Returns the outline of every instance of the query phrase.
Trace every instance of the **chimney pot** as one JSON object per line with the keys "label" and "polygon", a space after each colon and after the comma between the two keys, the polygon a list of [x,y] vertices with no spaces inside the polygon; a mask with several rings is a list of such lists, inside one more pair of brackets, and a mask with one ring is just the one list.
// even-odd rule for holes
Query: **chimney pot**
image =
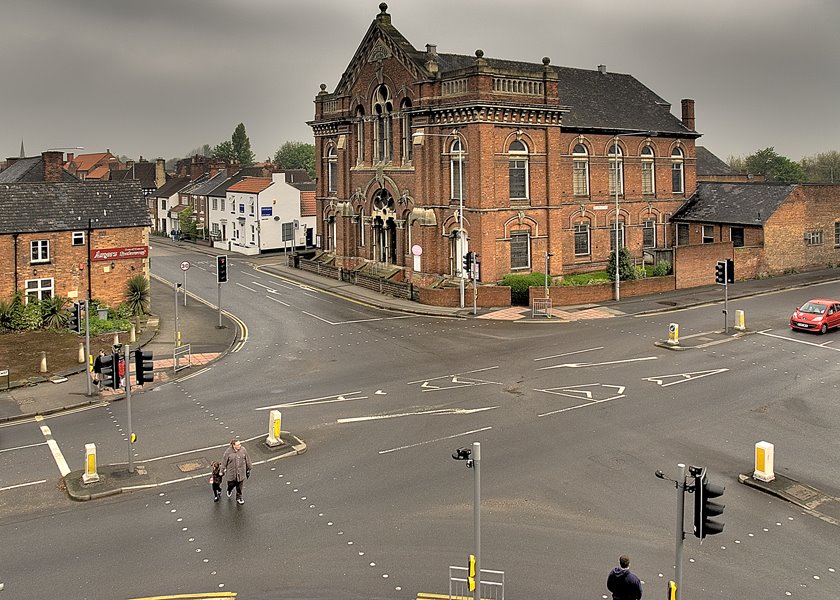
{"label": "chimney pot", "polygon": [[607,70],[607,69],[606,65],[602,64],[599,64],[597,68],[598,72],[602,74],[606,74]]}
{"label": "chimney pot", "polygon": [[694,106],[695,102],[693,99],[682,99],[681,103],[682,113],[682,124],[691,131],[695,131],[695,110]]}

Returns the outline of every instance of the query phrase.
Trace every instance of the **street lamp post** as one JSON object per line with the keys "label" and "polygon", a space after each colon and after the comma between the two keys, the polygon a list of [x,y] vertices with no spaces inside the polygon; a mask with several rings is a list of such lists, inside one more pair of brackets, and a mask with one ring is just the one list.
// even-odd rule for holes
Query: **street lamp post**
{"label": "street lamp post", "polygon": [[463,267],[464,245],[463,213],[464,209],[463,200],[464,200],[463,179],[463,157],[465,149],[465,139],[462,132],[458,129],[454,129],[448,134],[443,134],[427,133],[424,131],[419,131],[412,134],[412,138],[417,138],[421,139],[425,136],[444,137],[457,136],[459,144],[458,158],[459,168],[459,199],[458,222],[458,232],[456,246],[456,262],[455,267],[460,274],[459,285],[460,308],[464,308],[465,304],[465,275]]}
{"label": "street lamp post", "polygon": [[453,453],[452,458],[456,460],[466,461],[466,467],[474,469],[474,505],[473,509],[474,517],[474,543],[475,571],[473,596],[474,600],[480,600],[481,576],[481,567],[480,550],[481,546],[480,523],[480,454],[481,446],[480,442],[473,442],[471,449],[465,447],[459,448]]}

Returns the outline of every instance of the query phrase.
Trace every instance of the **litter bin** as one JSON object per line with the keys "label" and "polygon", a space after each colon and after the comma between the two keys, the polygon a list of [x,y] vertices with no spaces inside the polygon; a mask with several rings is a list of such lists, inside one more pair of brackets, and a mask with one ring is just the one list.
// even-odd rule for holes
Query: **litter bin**
{"label": "litter bin", "polygon": [[300,268],[300,254],[296,253],[294,253],[292,257],[293,261],[293,266],[296,270]]}
{"label": "litter bin", "polygon": [[108,309],[104,309],[100,308],[101,309],[97,309],[97,314],[99,319],[102,320],[107,320],[108,318]]}

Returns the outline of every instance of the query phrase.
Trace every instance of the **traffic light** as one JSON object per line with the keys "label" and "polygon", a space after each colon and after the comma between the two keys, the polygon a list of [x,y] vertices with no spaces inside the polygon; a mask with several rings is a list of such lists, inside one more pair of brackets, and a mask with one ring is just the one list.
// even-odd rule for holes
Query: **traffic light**
{"label": "traffic light", "polygon": [[465,272],[467,274],[471,273],[473,261],[473,252],[469,250],[463,257],[463,269]]}
{"label": "traffic light", "polygon": [[68,328],[72,331],[79,333],[81,330],[81,307],[80,303],[74,303],[71,308],[71,311],[67,322]]}
{"label": "traffic light", "polygon": [[715,283],[717,284],[724,285],[726,282],[726,261],[718,261],[715,266]]}
{"label": "traffic light", "polygon": [[713,519],[724,512],[725,505],[711,500],[723,495],[725,487],[709,483],[705,468],[695,478],[695,488],[694,535],[701,540],[707,536],[721,533],[724,528],[724,523]]}
{"label": "traffic light", "polygon": [[112,388],[116,389],[118,386],[118,382],[116,386],[114,382],[119,380],[116,374],[117,363],[115,360],[116,354],[112,354],[110,355],[105,355],[101,357],[101,385],[105,388]]}
{"label": "traffic light", "polygon": [[225,283],[228,281],[227,260],[227,255],[220,255],[216,257],[217,267],[217,283]]}
{"label": "traffic light", "polygon": [[468,587],[469,591],[475,591],[475,576],[476,572],[475,567],[475,555],[471,554],[469,556],[468,579]]}
{"label": "traffic light", "polygon": [[726,259],[726,281],[729,283],[734,283],[735,279],[734,278],[734,259]]}
{"label": "traffic light", "polygon": [[143,350],[139,349],[134,351],[136,384],[140,386],[147,382],[153,382],[154,376],[153,352],[148,350]]}

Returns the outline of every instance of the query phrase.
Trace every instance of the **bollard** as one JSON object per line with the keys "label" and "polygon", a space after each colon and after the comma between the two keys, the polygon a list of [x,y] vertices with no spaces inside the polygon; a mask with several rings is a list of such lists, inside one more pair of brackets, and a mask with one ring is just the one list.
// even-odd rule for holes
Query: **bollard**
{"label": "bollard", "polygon": [[39,372],[44,373],[48,372],[47,365],[46,353],[45,351],[41,351],[40,367]]}
{"label": "bollard", "polygon": [[265,442],[269,447],[274,447],[285,444],[284,443],[281,438],[281,411],[277,410],[271,410],[269,417],[269,432]]}
{"label": "bollard", "polygon": [[129,340],[130,338],[130,343],[132,343],[136,342],[136,328],[134,324],[131,325]]}
{"label": "bollard", "polygon": [[673,345],[679,345],[679,327],[677,323],[669,323],[669,333],[668,344]]}
{"label": "bollard", "polygon": [[85,362],[85,351],[84,344],[85,343],[81,342],[79,343],[78,360],[79,364],[84,364]]}
{"label": "bollard", "polygon": [[115,346],[120,345],[119,337],[119,333],[115,333],[114,336],[113,341],[113,345]]}
{"label": "bollard", "polygon": [[769,482],[775,480],[774,469],[774,444],[762,441],[755,444],[755,470],[753,476],[754,478],[765,482]]}
{"label": "bollard", "polygon": [[734,329],[741,331],[745,331],[745,318],[743,310],[736,310],[735,318],[735,322]]}
{"label": "bollard", "polygon": [[94,483],[99,481],[99,477],[97,472],[96,455],[96,447],[94,443],[85,444],[85,470],[82,479],[84,484]]}

